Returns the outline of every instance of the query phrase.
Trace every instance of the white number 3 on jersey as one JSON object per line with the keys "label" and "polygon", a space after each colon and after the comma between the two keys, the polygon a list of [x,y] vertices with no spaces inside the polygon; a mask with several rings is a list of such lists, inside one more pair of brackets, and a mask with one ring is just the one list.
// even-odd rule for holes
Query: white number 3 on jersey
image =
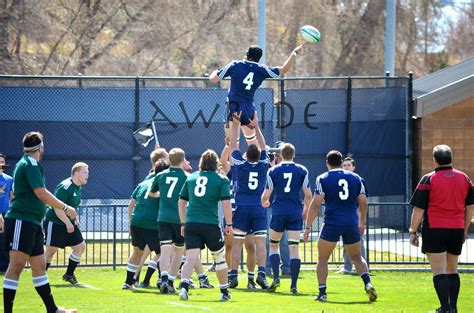
{"label": "white number 3 on jersey", "polygon": [[349,196],[349,193],[348,184],[347,180],[343,179],[339,179],[338,184],[338,185],[342,187],[342,191],[339,192],[339,196],[341,200],[347,200]]}
{"label": "white number 3 on jersey", "polygon": [[253,81],[254,74],[253,72],[249,72],[247,76],[244,78],[243,83],[244,84],[246,85],[245,89],[247,90],[251,90],[251,88],[254,82]]}

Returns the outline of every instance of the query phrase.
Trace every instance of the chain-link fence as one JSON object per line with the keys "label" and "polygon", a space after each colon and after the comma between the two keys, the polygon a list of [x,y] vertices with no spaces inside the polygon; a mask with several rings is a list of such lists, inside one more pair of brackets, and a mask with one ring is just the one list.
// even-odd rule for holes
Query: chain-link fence
{"label": "chain-link fence", "polygon": [[[421,248],[410,246],[408,230],[411,213],[411,207],[408,203],[396,202],[371,202],[368,206],[366,229],[364,236],[366,254],[366,258],[370,266],[398,266],[402,268],[428,266],[428,261],[421,252]],[[128,231],[129,226],[127,205],[94,205],[92,206],[81,206],[78,211],[81,222],[81,230],[87,246],[81,262],[81,266],[106,266],[113,267],[126,265],[132,249]],[[317,239],[323,223],[322,211],[324,207],[313,224],[308,242],[300,244],[300,254],[303,264],[309,265],[317,263]],[[462,266],[474,265],[474,238],[472,234],[463,247],[459,262]],[[337,246],[329,261],[332,266],[340,266],[344,263],[342,240]],[[69,258],[69,247],[57,254],[52,262],[53,266],[66,266]],[[210,252],[206,249],[201,252],[202,262],[206,264],[212,263]]]}
{"label": "chain-link fence", "polygon": [[[13,164],[22,156],[21,138],[27,131],[38,130],[44,134],[46,150],[43,161],[48,189],[53,189],[57,183],[69,175],[72,164],[77,161],[86,161],[90,167],[90,179],[83,192],[83,199],[99,199],[99,203],[128,198],[135,185],[143,179],[150,168],[149,155],[153,148],[153,143],[143,150],[133,139],[133,131],[146,124],[155,112],[158,138],[162,146],[168,149],[178,146],[184,148],[195,169],[201,153],[209,147],[219,152],[224,145],[223,123],[226,106],[226,97],[229,80],[212,87],[206,78],[132,77],[64,77],[0,76],[0,150],[7,155],[7,162]],[[309,169],[312,182],[318,174],[325,171],[324,155],[331,149],[338,149],[344,154],[353,156],[357,162],[357,172],[365,178],[371,195],[396,201],[406,201],[411,191],[411,140],[410,127],[411,105],[411,77],[340,77],[336,78],[290,78],[266,81],[256,94],[255,104],[266,140],[270,145],[279,139],[296,145],[297,160]],[[150,105],[152,101],[158,105],[157,111]]]}

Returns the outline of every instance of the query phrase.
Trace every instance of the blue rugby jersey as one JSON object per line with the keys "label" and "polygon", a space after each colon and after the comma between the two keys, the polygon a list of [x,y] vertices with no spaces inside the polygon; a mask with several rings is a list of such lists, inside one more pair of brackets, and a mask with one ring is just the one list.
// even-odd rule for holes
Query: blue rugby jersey
{"label": "blue rugby jersey", "polygon": [[267,176],[267,183],[266,188],[271,189],[274,196],[273,200],[271,204],[272,210],[272,215],[298,215],[302,214],[303,208],[301,190],[304,188],[309,188],[309,183],[308,170],[303,165],[292,162],[284,161],[269,170]]}
{"label": "blue rugby jersey", "polygon": [[264,149],[261,153],[260,161],[253,163],[249,162],[243,158],[242,153],[238,150],[234,150],[231,155],[231,165],[236,176],[236,185],[235,198],[236,206],[252,206],[254,205],[261,206],[261,196],[265,188],[266,176],[269,166],[269,158],[267,153]]}
{"label": "blue rugby jersey", "polygon": [[355,173],[338,168],[339,169],[333,169],[318,176],[315,185],[315,194],[324,195],[325,201],[324,223],[333,225],[346,226],[358,224],[358,206],[357,197],[361,194],[366,194],[362,178]]}
{"label": "blue rugby jersey", "polygon": [[218,71],[217,75],[222,79],[231,76],[231,82],[228,93],[228,100],[232,102],[244,103],[248,103],[252,104],[254,100],[254,94],[257,89],[266,78],[278,78],[280,73],[277,67],[270,68],[265,65],[250,61],[242,60],[240,61],[232,61]]}

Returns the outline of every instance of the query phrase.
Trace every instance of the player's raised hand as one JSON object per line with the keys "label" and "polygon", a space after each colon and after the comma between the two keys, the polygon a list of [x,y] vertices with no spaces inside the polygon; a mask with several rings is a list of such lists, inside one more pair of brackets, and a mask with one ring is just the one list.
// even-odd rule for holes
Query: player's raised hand
{"label": "player's raised hand", "polygon": [[232,116],[235,121],[232,122],[239,122],[239,124],[241,119],[242,113],[242,111],[238,112],[234,112]]}
{"label": "player's raised hand", "polygon": [[258,126],[258,122],[259,122],[257,113],[256,111],[252,120],[250,120],[249,125],[252,128],[257,128]]}
{"label": "player's raised hand", "polygon": [[304,51],[303,49],[306,43],[302,43],[302,44],[296,47],[293,51],[294,52],[298,53],[296,54],[300,53],[303,53]]}

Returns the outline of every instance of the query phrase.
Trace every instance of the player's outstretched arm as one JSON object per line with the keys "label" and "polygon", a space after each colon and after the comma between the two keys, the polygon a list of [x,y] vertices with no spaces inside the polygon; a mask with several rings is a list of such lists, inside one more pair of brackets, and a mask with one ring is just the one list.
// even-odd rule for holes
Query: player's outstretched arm
{"label": "player's outstretched arm", "polygon": [[292,51],[290,55],[285,62],[280,68],[279,66],[280,75],[282,75],[286,74],[293,65],[295,62],[297,54],[301,51],[305,44],[303,43]]}
{"label": "player's outstretched arm", "polygon": [[218,74],[218,70],[214,70],[216,71],[213,71],[209,77],[209,80],[211,84],[215,84],[219,82],[222,79],[216,74]]}
{"label": "player's outstretched arm", "polygon": [[257,112],[255,112],[254,117],[250,122],[250,126],[254,128],[256,133],[257,142],[260,149],[262,151],[266,149],[266,144],[265,139],[259,127],[259,122],[257,114]]}
{"label": "player's outstretched arm", "polygon": [[41,187],[43,188],[35,188],[34,191],[35,195],[44,203],[50,206],[55,209],[63,210],[66,214],[66,215],[72,219],[76,218],[77,214],[76,210],[72,207],[66,204],[62,201],[60,200],[45,188]]}

